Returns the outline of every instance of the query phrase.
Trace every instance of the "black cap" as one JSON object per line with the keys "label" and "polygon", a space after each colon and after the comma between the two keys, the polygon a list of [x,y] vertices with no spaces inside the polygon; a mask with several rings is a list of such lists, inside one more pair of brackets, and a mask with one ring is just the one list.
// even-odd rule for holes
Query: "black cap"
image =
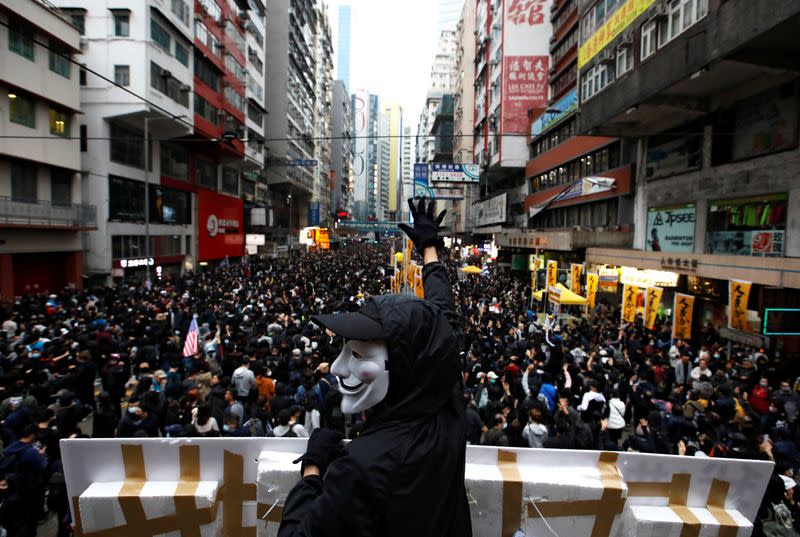
{"label": "black cap", "polygon": [[377,306],[374,301],[370,299],[358,311],[324,315],[312,316],[311,320],[316,324],[323,326],[338,335],[346,339],[365,340],[380,340],[386,337],[380,318]]}

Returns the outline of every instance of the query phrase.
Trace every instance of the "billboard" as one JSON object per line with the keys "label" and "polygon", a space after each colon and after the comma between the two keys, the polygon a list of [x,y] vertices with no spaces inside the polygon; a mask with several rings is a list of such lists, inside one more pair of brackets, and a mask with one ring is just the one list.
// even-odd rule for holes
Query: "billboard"
{"label": "billboard", "polygon": [[532,108],[545,108],[548,100],[549,42],[552,32],[552,27],[550,23],[550,11],[552,0],[506,0],[503,4],[504,10],[502,49],[503,50],[501,133],[529,133],[528,110]]}
{"label": "billboard", "polygon": [[231,197],[202,189],[197,193],[198,205],[198,261],[205,261],[229,257],[239,257],[243,255],[245,242],[243,220],[244,204],[242,199]]}
{"label": "billboard", "polygon": [[531,136],[534,137],[539,135],[551,126],[557,123],[562,119],[577,109],[577,89],[573,89],[550,107],[553,111],[544,113],[532,123],[531,130]]}
{"label": "billboard", "polygon": [[654,4],[656,0],[628,0],[620,5],[612,15],[585,41],[580,44],[578,59],[578,68],[582,69],[586,64],[629,26],[642,14]]}
{"label": "billboard", "polygon": [[356,90],[352,97],[353,131],[354,135],[353,146],[353,161],[351,172],[353,183],[353,200],[361,210],[356,209],[356,215],[360,218],[365,218],[368,210],[366,206],[367,200],[367,178],[368,174],[367,165],[369,113],[369,93],[365,90]]}
{"label": "billboard", "polygon": [[477,164],[432,163],[430,166],[430,181],[433,183],[439,182],[460,183],[479,183],[480,169]]}
{"label": "billboard", "polygon": [[689,253],[694,251],[695,214],[696,209],[693,203],[674,207],[654,208],[648,209],[647,224],[646,251],[680,252]]}
{"label": "billboard", "polygon": [[504,223],[506,219],[507,192],[494,197],[474,204],[473,209],[475,216],[475,226],[484,226],[492,224]]}

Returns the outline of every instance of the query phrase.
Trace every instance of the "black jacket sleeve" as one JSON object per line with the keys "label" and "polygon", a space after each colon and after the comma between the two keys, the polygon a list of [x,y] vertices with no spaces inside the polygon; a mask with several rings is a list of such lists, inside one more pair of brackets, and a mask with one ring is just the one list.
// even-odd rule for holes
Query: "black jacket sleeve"
{"label": "black jacket sleeve", "polygon": [[454,329],[457,329],[457,317],[455,311],[455,301],[451,283],[447,275],[445,267],[439,262],[426,264],[423,268],[423,283],[425,295],[424,299],[434,304],[440,308],[447,317]]}
{"label": "black jacket sleeve", "polygon": [[371,484],[366,472],[352,457],[345,456],[332,463],[323,479],[316,476],[310,476],[302,479],[293,487],[285,502],[282,521],[278,533],[278,537],[310,537],[341,536],[366,537],[377,535],[377,522],[380,515],[381,496]]}

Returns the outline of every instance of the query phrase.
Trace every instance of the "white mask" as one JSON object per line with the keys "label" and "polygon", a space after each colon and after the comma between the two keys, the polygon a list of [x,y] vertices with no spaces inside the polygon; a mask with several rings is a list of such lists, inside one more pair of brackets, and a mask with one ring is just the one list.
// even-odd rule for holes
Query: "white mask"
{"label": "white mask", "polygon": [[344,414],[356,414],[375,406],[385,398],[389,388],[388,350],[385,342],[350,340],[344,346],[340,354],[332,365],[331,372],[338,377],[342,401],[341,409]]}

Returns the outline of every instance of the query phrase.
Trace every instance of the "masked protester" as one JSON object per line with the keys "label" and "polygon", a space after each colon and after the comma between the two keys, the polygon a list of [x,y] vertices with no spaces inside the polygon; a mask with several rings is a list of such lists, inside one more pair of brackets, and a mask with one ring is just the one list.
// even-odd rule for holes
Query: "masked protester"
{"label": "masked protester", "polygon": [[446,271],[438,261],[437,249],[444,244],[437,234],[445,212],[434,218],[434,202],[427,204],[423,198],[416,207],[409,201],[415,227],[401,226],[424,259],[423,277],[425,300],[406,295],[385,295],[368,299],[359,311],[311,318],[347,341],[331,369],[339,382],[344,414],[370,413],[362,433],[343,449],[339,434],[320,428],[311,436],[306,453],[301,458],[303,479],[289,492],[278,537],[303,536],[471,536],[471,526],[464,482],[466,433],[453,295]]}

